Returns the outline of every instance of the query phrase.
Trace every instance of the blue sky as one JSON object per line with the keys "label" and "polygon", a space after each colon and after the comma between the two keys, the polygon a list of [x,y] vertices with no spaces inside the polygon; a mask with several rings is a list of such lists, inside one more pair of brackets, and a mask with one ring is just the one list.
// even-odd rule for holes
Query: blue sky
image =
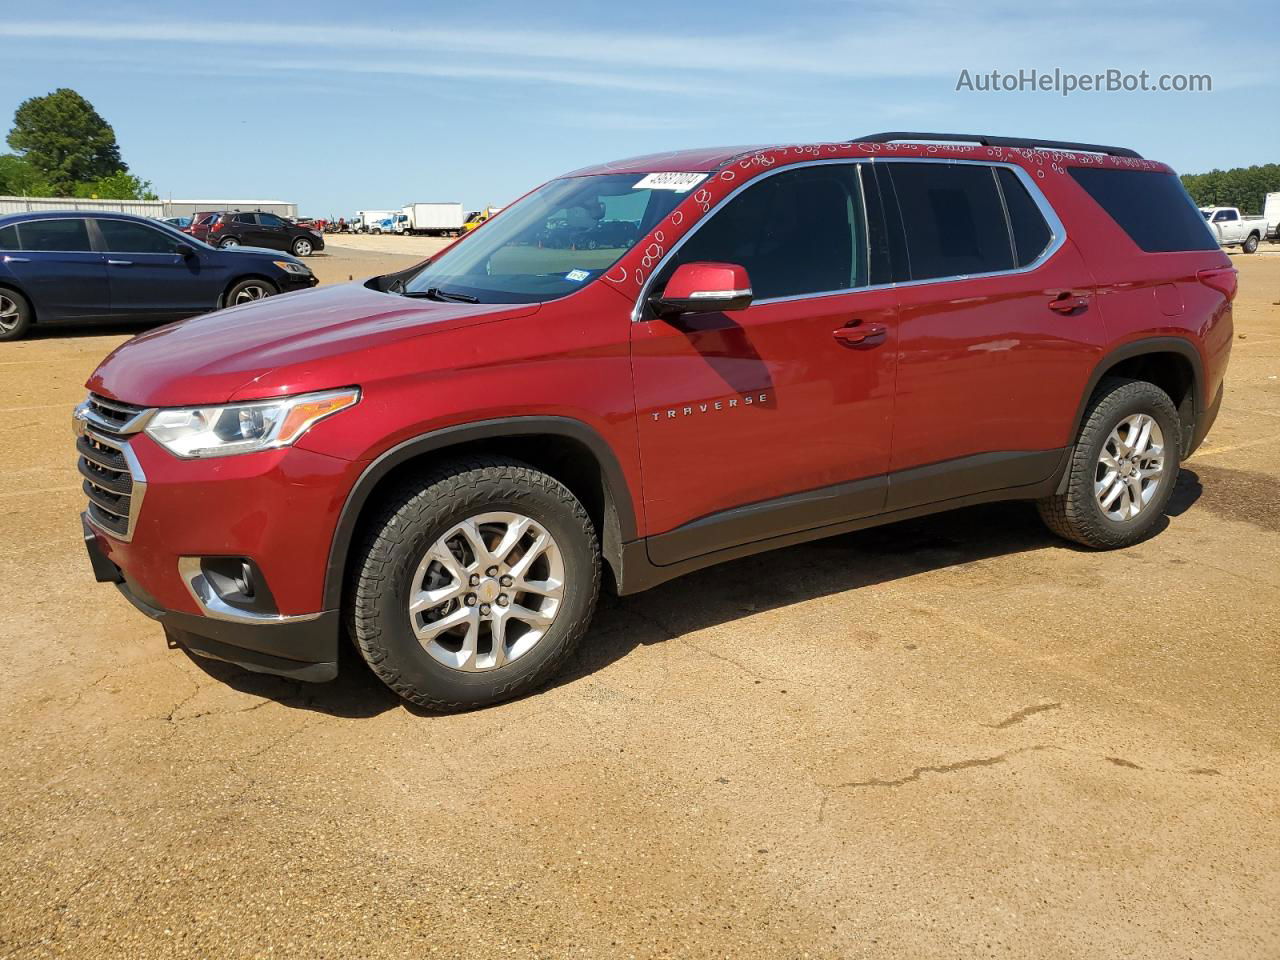
{"label": "blue sky", "polygon": [[[73,2],[18,5],[10,0],[0,23],[0,123],[5,130],[20,100],[68,85],[83,93],[115,127],[127,163],[166,197],[296,200],[305,214],[329,216],[420,201],[459,200],[469,207],[505,203],[537,182],[595,161],[688,146],[833,140],[889,128],[976,131],[1129,145],[1184,172],[1280,160],[1280,4],[1245,1],[1228,4],[1095,0],[959,4],[938,0],[850,3],[832,0],[600,3],[561,0],[554,4],[491,0],[444,4],[415,0],[309,1],[305,4]],[[959,73],[1056,68],[1085,74],[1106,70],[1212,74],[1212,93],[957,93]]]}

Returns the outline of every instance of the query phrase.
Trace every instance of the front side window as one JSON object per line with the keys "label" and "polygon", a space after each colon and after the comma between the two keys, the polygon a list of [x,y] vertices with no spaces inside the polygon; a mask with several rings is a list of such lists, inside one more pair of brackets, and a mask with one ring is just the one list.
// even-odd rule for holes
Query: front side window
{"label": "front side window", "polygon": [[59,220],[46,220],[24,221],[18,225],[21,248],[25,251],[69,252],[90,252],[91,248],[86,221],[82,219],[61,219]]}
{"label": "front side window", "polygon": [[867,285],[868,249],[857,167],[853,164],[825,164],[780,172],[753,183],[723,206],[682,245],[660,273],[653,290],[659,293],[673,271],[682,263],[705,261],[732,263],[746,267],[755,301],[842,291]]}
{"label": "front side window", "polygon": [[168,234],[137,223],[125,221],[98,219],[97,223],[108,252],[131,253],[173,253],[177,241]]}
{"label": "front side window", "polygon": [[887,164],[899,205],[907,251],[909,280],[918,280],[975,275],[1012,270],[1015,256],[993,167],[982,164],[894,162]]}
{"label": "front side window", "polygon": [[283,227],[284,224],[279,217],[269,214],[258,214],[258,220],[260,225],[268,227]]}
{"label": "front side window", "polygon": [[405,294],[444,297],[454,293],[485,303],[541,302],[569,295],[605,273],[687,195],[683,192],[646,186],[645,173],[562,178],[547,183],[517,203],[481,231],[475,232],[428,264],[404,283]]}

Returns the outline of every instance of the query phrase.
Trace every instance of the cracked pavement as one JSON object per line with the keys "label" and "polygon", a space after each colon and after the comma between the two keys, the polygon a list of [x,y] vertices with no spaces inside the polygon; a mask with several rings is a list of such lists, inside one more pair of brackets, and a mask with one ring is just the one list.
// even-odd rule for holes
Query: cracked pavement
{"label": "cracked pavement", "polygon": [[[1280,954],[1280,498],[1280,254],[1232,257],[1242,272],[1235,348],[1224,409],[1207,445],[1186,466],[1164,531],[1130,551],[1092,555],[1054,540],[1026,504],[986,506],[831,539],[708,569],[627,600],[605,599],[589,636],[559,682],[539,694],[489,710],[440,718],[406,709],[350,656],[338,682],[316,686],[246,672],[166,648],[162,633],[108,586],[94,584],[78,533],[81,502],[68,422],[88,372],[125,335],[78,329],[0,347],[0,536],[0,958],[829,957],[1263,958]],[[329,281],[404,265],[409,259],[335,245],[313,265]]]}

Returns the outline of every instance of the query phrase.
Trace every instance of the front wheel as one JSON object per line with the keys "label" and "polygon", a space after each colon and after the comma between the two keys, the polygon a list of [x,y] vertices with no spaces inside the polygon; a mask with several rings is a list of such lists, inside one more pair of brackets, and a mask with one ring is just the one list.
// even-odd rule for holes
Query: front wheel
{"label": "front wheel", "polygon": [[1258,236],[1256,234],[1248,236],[1243,244],[1243,251],[1248,254],[1252,254],[1257,251],[1259,244]]}
{"label": "front wheel", "polygon": [[1038,501],[1039,514],[1048,526],[1060,536],[1092,548],[1111,549],[1129,546],[1147,537],[1164,512],[1180,469],[1181,423],[1171,398],[1161,389],[1150,382],[1110,378],[1100,384],[1091,401],[1072,454],[1064,492]]}
{"label": "front wheel", "polygon": [[305,238],[297,238],[292,245],[292,250],[293,254],[299,257],[309,256],[313,250],[313,243]]}
{"label": "front wheel", "polygon": [[352,569],[348,610],[351,638],[375,674],[404,699],[432,710],[455,711],[488,705],[528,693],[552,678],[586,631],[600,589],[600,551],[593,523],[576,497],[560,481],[515,460],[479,458],[446,466],[395,489],[369,527]]}
{"label": "front wheel", "polygon": [[241,305],[270,297],[278,293],[278,289],[270,282],[256,278],[251,278],[239,282],[230,289],[225,298],[225,306],[229,307]]}

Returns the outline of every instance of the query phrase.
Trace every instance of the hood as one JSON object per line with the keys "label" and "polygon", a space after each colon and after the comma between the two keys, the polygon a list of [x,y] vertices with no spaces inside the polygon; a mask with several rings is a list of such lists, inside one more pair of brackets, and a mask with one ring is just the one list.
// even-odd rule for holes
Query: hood
{"label": "hood", "polygon": [[[354,283],[282,295],[205,315],[149,331],[122,344],[102,362],[86,384],[91,391],[123,402],[144,406],[171,406],[213,404],[343,386],[361,382],[361,356],[371,356],[376,349],[451,329],[529,315],[538,311],[540,304],[468,304],[425,301],[381,293]],[[341,370],[342,382],[326,382],[332,378],[334,369]],[[346,355],[350,362],[331,362]]]}

